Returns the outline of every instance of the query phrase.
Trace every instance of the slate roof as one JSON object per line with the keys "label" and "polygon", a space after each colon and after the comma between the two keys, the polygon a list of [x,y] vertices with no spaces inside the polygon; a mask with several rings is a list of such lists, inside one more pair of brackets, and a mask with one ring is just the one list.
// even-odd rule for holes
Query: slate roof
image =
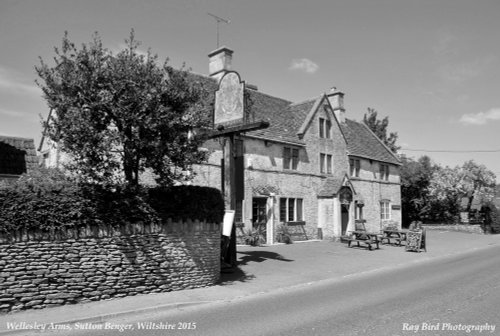
{"label": "slate roof", "polygon": [[347,148],[350,155],[398,165],[402,164],[399,160],[364,123],[357,122],[346,118],[346,122],[341,124],[341,128],[347,142]]}
{"label": "slate roof", "polygon": [[[312,108],[321,97],[316,98],[299,103],[295,103],[268,95],[257,91],[250,90],[249,94],[251,102],[251,111],[256,114],[254,116],[255,120],[264,120],[270,122],[270,127],[266,129],[249,132],[248,135],[259,137],[272,140],[284,141],[301,145],[306,145],[297,135]],[[398,165],[401,164],[399,160],[376,136],[369,128],[362,123],[347,119],[346,122],[341,124],[341,129],[346,139],[349,154],[355,156]]]}
{"label": "slate roof", "polygon": [[334,194],[335,196],[342,186],[343,180],[343,178],[328,177],[323,185],[321,190],[318,193],[318,197],[332,197]]}
{"label": "slate roof", "polygon": [[[254,137],[305,146],[305,143],[297,134],[306,120],[311,110],[318,101],[324,97],[323,95],[301,102],[296,103],[280,98],[272,96],[262,92],[247,88],[247,106],[249,106],[250,116],[250,121],[268,121],[271,125],[265,129],[247,132],[246,135]],[[345,123],[341,123],[341,129],[346,139],[349,154],[355,156],[400,165],[399,159],[362,123],[347,119]],[[212,78],[196,74],[191,74],[209,90],[215,92],[217,89],[217,82]]]}
{"label": "slate roof", "polygon": [[268,121],[271,125],[265,129],[248,132],[247,135],[273,140],[289,142],[299,145],[304,145],[305,143],[297,137],[297,131],[304,120],[305,116],[312,106],[315,101],[309,101],[299,104],[293,104],[289,101],[268,95],[258,91],[251,90],[247,90],[249,97],[249,101],[251,118],[257,121],[260,120]]}

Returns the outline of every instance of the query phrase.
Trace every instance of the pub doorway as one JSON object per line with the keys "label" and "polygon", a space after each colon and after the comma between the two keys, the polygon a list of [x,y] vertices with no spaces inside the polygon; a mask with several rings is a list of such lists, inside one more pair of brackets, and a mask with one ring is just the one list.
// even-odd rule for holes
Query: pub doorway
{"label": "pub doorway", "polygon": [[341,235],[345,236],[347,231],[349,220],[349,204],[341,204]]}
{"label": "pub doorway", "polygon": [[252,223],[253,229],[258,231],[261,236],[264,237],[264,244],[267,230],[267,198],[263,197],[255,197],[252,201]]}
{"label": "pub doorway", "polygon": [[346,186],[342,186],[339,191],[339,198],[341,214],[341,235],[346,235],[350,220],[350,207],[353,200],[353,193],[350,187]]}

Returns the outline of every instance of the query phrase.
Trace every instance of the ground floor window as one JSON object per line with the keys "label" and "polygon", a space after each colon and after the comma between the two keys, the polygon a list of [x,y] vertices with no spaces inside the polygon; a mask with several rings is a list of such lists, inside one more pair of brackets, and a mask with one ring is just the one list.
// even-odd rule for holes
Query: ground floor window
{"label": "ground floor window", "polygon": [[390,202],[385,200],[380,202],[381,218],[383,220],[390,220],[391,218],[390,206]]}
{"label": "ground floor window", "polygon": [[242,223],[243,221],[243,200],[236,200],[236,205],[234,221],[236,223]]}
{"label": "ground floor window", "polygon": [[285,222],[302,221],[304,220],[303,213],[303,199],[299,198],[280,198],[280,221]]}

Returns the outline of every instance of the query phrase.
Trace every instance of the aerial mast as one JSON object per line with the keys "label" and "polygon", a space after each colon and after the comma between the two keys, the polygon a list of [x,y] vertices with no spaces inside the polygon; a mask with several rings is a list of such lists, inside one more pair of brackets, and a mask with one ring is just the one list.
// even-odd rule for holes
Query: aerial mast
{"label": "aerial mast", "polygon": [[229,24],[230,22],[230,20],[222,18],[216,15],[210,13],[206,13],[215,19],[216,20],[217,34],[217,49],[218,49],[220,45],[219,44],[219,24],[222,22],[226,24]]}

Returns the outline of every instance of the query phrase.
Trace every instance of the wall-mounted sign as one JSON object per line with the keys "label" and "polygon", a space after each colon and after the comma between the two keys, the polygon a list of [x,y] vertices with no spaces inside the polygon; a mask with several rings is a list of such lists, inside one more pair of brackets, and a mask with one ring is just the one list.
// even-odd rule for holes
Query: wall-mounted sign
{"label": "wall-mounted sign", "polygon": [[401,205],[392,205],[392,210],[401,210]]}
{"label": "wall-mounted sign", "polygon": [[220,79],[219,87],[216,93],[215,102],[214,121],[215,127],[222,125],[231,125],[242,124],[244,121],[244,92],[245,84],[241,81],[238,73],[234,72],[228,72]]}

